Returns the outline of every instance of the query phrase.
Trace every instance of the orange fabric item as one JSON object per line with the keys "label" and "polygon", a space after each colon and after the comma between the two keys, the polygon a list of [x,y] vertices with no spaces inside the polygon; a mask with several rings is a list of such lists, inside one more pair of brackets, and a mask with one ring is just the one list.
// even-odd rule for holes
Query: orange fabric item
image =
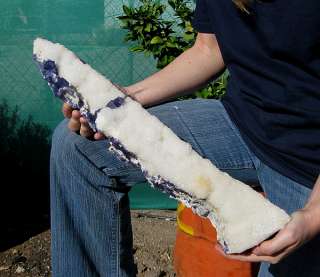
{"label": "orange fabric item", "polygon": [[174,251],[174,266],[178,277],[248,277],[257,276],[258,264],[253,264],[246,262],[242,262],[228,259],[222,256],[215,248],[217,242],[216,237],[216,231],[208,219],[201,218],[193,213],[191,209],[187,208],[183,205],[179,203],[178,212],[178,225],[176,237],[176,241]]}

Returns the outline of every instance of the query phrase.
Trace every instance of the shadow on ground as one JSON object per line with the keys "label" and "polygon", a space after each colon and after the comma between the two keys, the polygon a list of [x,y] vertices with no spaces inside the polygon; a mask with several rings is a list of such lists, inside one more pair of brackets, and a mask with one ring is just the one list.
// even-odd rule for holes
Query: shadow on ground
{"label": "shadow on ground", "polygon": [[17,244],[19,244],[31,237],[49,228],[49,158],[50,146],[49,142],[50,130],[46,127],[36,123],[30,118],[22,120],[17,109],[10,109],[6,103],[2,102],[0,105],[0,171],[1,175],[0,188],[0,220],[1,224],[0,233],[0,251],[3,251]]}

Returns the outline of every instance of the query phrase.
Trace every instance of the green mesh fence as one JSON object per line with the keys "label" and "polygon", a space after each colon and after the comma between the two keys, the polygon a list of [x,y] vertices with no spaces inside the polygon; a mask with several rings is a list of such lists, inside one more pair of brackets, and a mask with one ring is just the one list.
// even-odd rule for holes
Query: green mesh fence
{"label": "green mesh fence", "polygon": [[[122,14],[122,5],[136,5],[136,1],[102,0],[58,0],[54,1],[44,0],[0,0],[0,99],[6,99],[10,106],[17,106],[22,115],[27,115],[31,114],[36,122],[48,125],[52,130],[62,118],[61,111],[61,102],[52,96],[46,84],[41,78],[37,69],[32,60],[32,43],[35,38],[40,36],[63,44],[72,50],[83,60],[113,81],[122,85],[127,85],[144,78],[156,70],[154,60],[143,55],[133,54],[128,50],[129,46],[122,41],[126,31],[121,29],[119,22],[116,17]],[[158,200],[166,207],[175,207],[175,202],[164,200],[161,195]],[[142,195],[142,199],[148,200],[149,189],[144,195],[140,193],[136,194],[135,200]],[[159,203],[155,203],[153,198],[149,206],[160,208]]]}
{"label": "green mesh fence", "polygon": [[0,70],[1,98],[6,98],[10,104],[18,105],[22,113],[31,113],[36,121],[47,124],[52,128],[61,120],[60,107],[60,102],[53,98],[48,92],[48,88],[41,78],[32,60],[32,41],[38,36],[62,43],[74,51],[84,60],[100,72],[119,84],[126,85],[141,79],[155,71],[153,59],[130,53],[128,49],[128,44],[123,44],[124,30],[120,29],[118,20],[115,18],[122,13],[122,4],[130,4],[126,1],[80,0],[62,0],[58,1],[38,0],[2,0],[0,4]]}

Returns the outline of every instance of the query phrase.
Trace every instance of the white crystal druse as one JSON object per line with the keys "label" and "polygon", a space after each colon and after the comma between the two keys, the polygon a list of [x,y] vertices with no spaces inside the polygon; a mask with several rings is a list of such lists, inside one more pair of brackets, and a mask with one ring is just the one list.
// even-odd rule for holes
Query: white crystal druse
{"label": "white crystal druse", "polygon": [[[195,152],[190,145],[177,137],[171,130],[134,100],[126,96],[106,78],[76,57],[73,53],[62,45],[38,38],[34,42],[34,56],[51,87],[58,94],[72,88],[85,104],[86,110],[92,116],[96,128],[115,141],[120,143],[124,150],[117,152],[134,163],[141,167],[150,182],[166,191],[169,187],[175,198],[192,207],[194,211],[209,218],[217,230],[218,238],[226,253],[240,253],[258,244],[280,230],[290,219],[286,212],[273,204],[248,186],[216,168],[209,160],[202,157]],[[50,75],[52,71],[52,64],[54,64],[54,78]],[[125,155],[130,153],[131,158]]]}

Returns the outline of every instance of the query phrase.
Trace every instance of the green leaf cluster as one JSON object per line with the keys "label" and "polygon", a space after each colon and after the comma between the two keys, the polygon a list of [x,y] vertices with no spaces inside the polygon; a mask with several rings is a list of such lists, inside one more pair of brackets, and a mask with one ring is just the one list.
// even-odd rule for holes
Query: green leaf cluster
{"label": "green leaf cluster", "polygon": [[[136,7],[123,6],[123,11],[124,15],[117,17],[120,19],[122,28],[128,31],[125,37],[126,41],[134,42],[136,44],[129,49],[134,52],[142,52],[149,56],[153,56],[157,63],[156,65],[159,70],[164,67],[175,59],[179,55],[193,45],[196,37],[196,32],[193,28],[191,23],[193,16],[193,12],[190,0],[168,0],[167,4],[163,4],[162,2],[153,0],[140,0],[140,5]],[[224,73],[221,77],[204,88],[198,91],[191,97],[212,98],[220,98],[225,92],[227,82],[228,74]],[[174,12],[171,20],[164,19],[164,13],[169,6]]]}
{"label": "green leaf cluster", "polygon": [[49,209],[49,176],[50,138],[51,132],[48,127],[35,122],[31,116],[27,117],[23,117],[17,107],[11,108],[4,99],[0,104],[0,157],[1,179],[0,200],[1,232],[1,238],[5,238],[0,243],[0,249],[7,249],[21,240],[25,240],[31,235],[46,229],[49,225],[48,219]]}
{"label": "green leaf cluster", "polygon": [[32,117],[30,116],[26,119],[22,119],[18,112],[18,108],[10,108],[6,101],[2,101],[0,105],[0,162],[1,168],[14,168],[17,172],[21,172],[25,171],[30,172],[34,170],[38,172],[42,170],[47,170],[44,166],[48,164],[49,151],[50,151],[49,137],[51,133],[50,129],[46,126],[40,124],[33,121]]}

